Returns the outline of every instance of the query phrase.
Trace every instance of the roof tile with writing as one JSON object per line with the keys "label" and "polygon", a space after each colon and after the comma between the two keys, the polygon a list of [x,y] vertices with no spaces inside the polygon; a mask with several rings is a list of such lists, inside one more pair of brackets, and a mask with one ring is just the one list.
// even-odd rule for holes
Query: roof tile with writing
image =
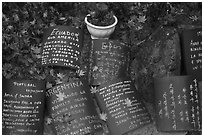
{"label": "roof tile with writing", "polygon": [[128,106],[126,107],[131,107],[132,106],[132,102],[128,97],[126,100],[125,98],[125,104]]}

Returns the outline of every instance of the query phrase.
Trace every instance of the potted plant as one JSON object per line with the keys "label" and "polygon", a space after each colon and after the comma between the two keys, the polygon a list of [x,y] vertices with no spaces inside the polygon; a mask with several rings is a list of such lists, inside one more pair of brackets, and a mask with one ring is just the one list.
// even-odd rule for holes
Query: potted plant
{"label": "potted plant", "polygon": [[114,32],[115,28],[116,25],[118,21],[116,16],[114,15],[112,11],[109,10],[107,5],[103,3],[97,3],[94,9],[90,10],[90,12],[85,18],[85,23],[87,24],[87,28],[90,34],[91,34],[91,38],[94,39],[103,38],[108,39],[110,35]]}

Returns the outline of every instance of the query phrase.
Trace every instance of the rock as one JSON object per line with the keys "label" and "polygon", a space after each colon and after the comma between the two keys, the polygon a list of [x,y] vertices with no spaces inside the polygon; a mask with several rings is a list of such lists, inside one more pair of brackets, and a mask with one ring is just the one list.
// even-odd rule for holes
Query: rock
{"label": "rock", "polygon": [[153,78],[156,77],[161,77],[179,75],[180,73],[181,56],[180,49],[180,42],[178,33],[176,29],[171,27],[159,27],[149,38],[140,44],[138,45],[133,46],[132,55],[134,58],[131,65],[131,75],[133,80],[135,80],[135,85],[142,94],[146,102],[154,102]]}

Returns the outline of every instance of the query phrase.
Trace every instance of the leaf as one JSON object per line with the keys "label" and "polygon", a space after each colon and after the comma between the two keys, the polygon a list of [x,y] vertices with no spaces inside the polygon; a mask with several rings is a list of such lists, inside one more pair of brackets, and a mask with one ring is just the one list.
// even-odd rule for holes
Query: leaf
{"label": "leaf", "polygon": [[29,58],[27,59],[29,63],[33,63],[34,62],[32,58]]}
{"label": "leaf", "polygon": [[128,106],[126,107],[131,107],[132,106],[132,102],[128,97],[126,100],[125,98],[125,104]]}
{"label": "leaf", "polygon": [[6,79],[10,79],[13,75],[12,73],[7,73],[3,72],[3,74]]}
{"label": "leaf", "polygon": [[91,87],[90,91],[91,91],[92,94],[99,92],[98,91],[97,87]]}
{"label": "leaf", "polygon": [[9,21],[9,17],[8,19],[5,14],[2,14],[2,16],[5,22],[8,22]]}
{"label": "leaf", "polygon": [[80,77],[85,75],[85,71],[81,70],[78,70],[77,73]]}
{"label": "leaf", "polygon": [[71,123],[74,119],[74,117],[73,119],[71,114],[64,114],[63,117],[64,117],[63,120],[65,122],[68,124],[72,124]]}
{"label": "leaf", "polygon": [[138,25],[136,28],[137,31],[141,30],[143,27],[142,25]]}
{"label": "leaf", "polygon": [[39,47],[36,47],[32,46],[31,49],[33,52],[33,53],[38,54],[42,53],[41,52],[41,47],[37,48]]}
{"label": "leaf", "polygon": [[99,114],[101,120],[106,121],[107,119],[107,114],[103,112]]}
{"label": "leaf", "polygon": [[63,83],[61,79],[56,79],[55,81],[57,85],[60,84],[62,84]]}
{"label": "leaf", "polygon": [[10,30],[13,29],[13,26],[10,25],[6,27]]}
{"label": "leaf", "polygon": [[51,76],[54,76],[54,69],[50,69],[50,72],[49,72]]}
{"label": "leaf", "polygon": [[99,10],[103,11],[108,10],[108,6],[104,3],[97,3],[96,6]]}
{"label": "leaf", "polygon": [[46,120],[46,124],[49,125],[52,123],[52,118],[49,118],[49,116]]}
{"label": "leaf", "polygon": [[140,70],[140,73],[143,74],[148,74],[148,72],[147,68],[144,68]]}
{"label": "leaf", "polygon": [[95,65],[93,68],[93,71],[97,71],[98,69],[97,65],[96,67]]}
{"label": "leaf", "polygon": [[47,10],[43,13],[43,17],[46,18],[48,15]]}
{"label": "leaf", "polygon": [[24,58],[26,57],[20,56],[18,59],[18,61],[22,63],[27,66],[29,66],[29,63],[27,59]]}
{"label": "leaf", "polygon": [[43,58],[42,57],[42,55],[35,55],[37,59]]}
{"label": "leaf", "polygon": [[3,64],[3,68],[1,68],[5,71],[8,71],[12,69],[12,65],[8,63],[4,63],[6,64]]}
{"label": "leaf", "polygon": [[46,88],[48,89],[52,88],[52,84],[49,82],[46,83]]}
{"label": "leaf", "polygon": [[57,25],[53,22],[51,22],[50,25],[51,27]]}
{"label": "leaf", "polygon": [[18,14],[13,14],[14,22],[20,21],[19,20]]}
{"label": "leaf", "polygon": [[187,91],[185,87],[184,86],[183,91],[185,93]]}
{"label": "leaf", "polygon": [[35,17],[34,20],[29,23],[32,25],[34,25],[36,21]]}
{"label": "leaf", "polygon": [[65,75],[62,73],[58,73],[57,76],[59,78],[62,80],[66,75]]}
{"label": "leaf", "polygon": [[63,94],[62,92],[58,92],[60,93],[56,94],[58,102],[59,101],[63,101],[66,96],[63,91]]}
{"label": "leaf", "polygon": [[198,19],[199,18],[195,15],[188,18],[192,19],[190,20],[197,21]]}
{"label": "leaf", "polygon": [[139,16],[138,20],[137,18],[138,22],[145,23],[146,19],[146,16]]}
{"label": "leaf", "polygon": [[55,118],[56,123],[57,122],[63,122],[63,117],[61,116],[62,117],[58,116]]}
{"label": "leaf", "polygon": [[60,17],[59,20],[66,20],[66,18],[64,17]]}

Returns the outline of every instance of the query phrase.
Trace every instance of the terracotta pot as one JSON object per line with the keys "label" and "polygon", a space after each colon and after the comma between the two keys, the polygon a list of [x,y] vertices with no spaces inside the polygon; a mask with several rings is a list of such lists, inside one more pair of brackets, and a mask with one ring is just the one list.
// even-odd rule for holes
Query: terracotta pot
{"label": "terracotta pot", "polygon": [[87,24],[87,28],[90,34],[91,34],[91,38],[94,39],[100,39],[98,38],[108,39],[110,35],[114,32],[116,24],[117,24],[118,20],[116,16],[113,16],[115,20],[115,21],[112,25],[106,26],[98,26],[94,25],[89,22],[88,21],[87,17],[91,15],[89,13],[85,18],[85,23]]}

